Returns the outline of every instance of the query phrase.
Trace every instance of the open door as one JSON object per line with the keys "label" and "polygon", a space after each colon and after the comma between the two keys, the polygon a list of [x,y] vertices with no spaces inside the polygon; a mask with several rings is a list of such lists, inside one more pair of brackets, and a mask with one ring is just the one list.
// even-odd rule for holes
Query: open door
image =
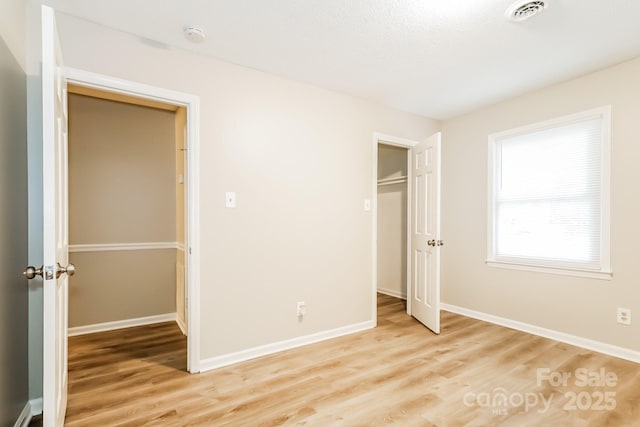
{"label": "open door", "polygon": [[435,333],[440,333],[440,249],[443,243],[440,239],[440,165],[441,133],[437,133],[412,148],[410,154],[409,180],[411,187],[411,228],[410,237],[411,241],[410,268],[410,286],[408,290],[408,307],[409,313]]}
{"label": "open door", "polygon": [[74,271],[74,267],[68,264],[68,198],[67,175],[67,91],[60,46],[57,34],[54,11],[50,7],[42,6],[42,89],[43,149],[43,258],[44,264],[40,271],[44,279],[43,290],[43,427],[55,427],[64,425],[67,399],[67,368],[68,278]]}

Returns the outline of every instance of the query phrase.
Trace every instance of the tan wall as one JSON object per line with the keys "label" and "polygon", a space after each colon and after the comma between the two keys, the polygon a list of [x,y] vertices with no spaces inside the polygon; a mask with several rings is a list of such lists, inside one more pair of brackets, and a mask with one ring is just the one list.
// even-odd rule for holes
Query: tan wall
{"label": "tan wall", "polygon": [[[377,285],[379,290],[389,294],[406,298],[407,288],[407,191],[407,182],[397,184],[387,185],[378,187],[377,212],[378,247],[377,260]],[[407,175],[407,149],[385,145],[378,145],[378,179],[383,179]]]}
{"label": "tan wall", "polygon": [[[100,244],[176,242],[175,119],[173,112],[72,94],[69,98],[69,209],[71,245],[82,244]],[[79,273],[70,280],[69,326],[73,327],[175,312],[175,277],[176,249],[158,250],[77,253],[71,253],[70,258],[77,268]]]}
{"label": "tan wall", "polygon": [[174,119],[173,112],[70,94],[69,99],[69,178],[70,244],[153,242],[176,242]]}
{"label": "tan wall", "polygon": [[[379,132],[417,140],[424,139],[439,129],[439,122],[385,107],[354,97],[300,83],[182,51],[157,49],[141,43],[137,38],[64,15],[59,15],[58,23],[66,62],[69,66],[198,95],[201,107],[200,150],[201,329],[201,358],[206,359],[266,344],[372,320],[372,214],[363,210],[363,199],[372,198],[373,132]],[[238,208],[226,210],[224,200],[226,191],[236,191]],[[298,300],[304,300],[308,307],[305,320],[299,323],[295,309]]]}
{"label": "tan wall", "polygon": [[175,300],[175,249],[163,249],[161,250],[111,251],[96,253],[70,253],[70,260],[78,269],[70,283],[69,296],[69,326],[74,327],[172,313],[176,311]]}
{"label": "tan wall", "polygon": [[[640,58],[608,69],[541,90],[444,122],[443,127],[443,146],[442,237],[447,242],[442,252],[442,300],[447,303],[640,351],[640,321],[631,326],[616,324],[616,307],[627,307],[640,314],[640,267],[637,244],[640,239],[640,229],[637,225],[640,209],[637,185],[640,180],[638,132],[638,116],[640,110]],[[485,265],[487,240],[487,136],[492,133],[609,104],[613,106],[612,127],[612,250],[613,280],[609,281],[491,268]]]}
{"label": "tan wall", "polygon": [[26,66],[27,30],[26,32],[27,1],[23,0],[2,0],[0,3],[0,35],[15,60],[22,69],[27,70]]}

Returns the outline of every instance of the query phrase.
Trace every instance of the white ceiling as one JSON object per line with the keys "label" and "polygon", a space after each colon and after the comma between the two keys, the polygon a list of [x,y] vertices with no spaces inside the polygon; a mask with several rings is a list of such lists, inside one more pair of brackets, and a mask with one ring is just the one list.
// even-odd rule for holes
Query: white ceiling
{"label": "white ceiling", "polygon": [[[48,0],[57,10],[175,47],[187,49],[234,63],[323,87],[352,94],[432,118],[445,119],[518,94],[593,71],[640,55],[640,0],[550,0],[548,9],[524,23],[511,23],[504,18],[504,12],[513,0],[92,0]],[[200,45],[188,42],[181,31],[185,25],[200,25],[205,31],[208,39]]]}

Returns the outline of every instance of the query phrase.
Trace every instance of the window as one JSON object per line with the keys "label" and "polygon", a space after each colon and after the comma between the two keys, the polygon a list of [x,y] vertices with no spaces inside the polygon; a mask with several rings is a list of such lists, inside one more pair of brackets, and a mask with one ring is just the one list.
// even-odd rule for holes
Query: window
{"label": "window", "polygon": [[611,107],[603,107],[598,109],[495,134],[489,135],[488,265],[492,266],[600,278],[611,278],[610,257],[609,203],[610,169],[610,127]]}

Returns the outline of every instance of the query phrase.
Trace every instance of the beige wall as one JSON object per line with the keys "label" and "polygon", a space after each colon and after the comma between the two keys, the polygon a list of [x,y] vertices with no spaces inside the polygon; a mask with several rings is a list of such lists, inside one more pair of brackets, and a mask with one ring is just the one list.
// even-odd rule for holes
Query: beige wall
{"label": "beige wall", "polygon": [[11,54],[21,69],[26,70],[26,61],[27,33],[26,29],[27,21],[27,0],[2,0],[0,3],[0,34],[4,42],[9,50],[8,54]]}
{"label": "beige wall", "polygon": [[[407,197],[407,182],[378,187],[377,202],[377,231],[378,237],[377,264],[377,285],[379,291],[392,295],[406,298],[407,286]],[[408,172],[407,167],[407,150],[403,148],[379,144],[378,149],[378,179],[406,176]]]}
{"label": "beige wall", "polygon": [[175,312],[175,249],[164,249],[160,250],[110,251],[95,253],[70,253],[70,260],[78,269],[70,283],[69,296],[69,327],[75,327],[164,314]]}
{"label": "beige wall", "polygon": [[173,112],[78,95],[69,94],[69,178],[69,200],[70,244],[152,242],[176,242],[174,116]]}
{"label": "beige wall", "polygon": [[[198,95],[201,103],[200,162],[201,316],[201,358],[205,359],[287,339],[372,320],[372,214],[363,210],[363,199],[372,198],[373,152],[372,136],[375,131],[420,141],[440,128],[438,122],[385,107],[357,98],[177,50],[164,50],[148,46],[134,37],[60,14],[58,21],[66,64],[73,67]],[[236,191],[238,208],[226,210],[224,202],[225,191]],[[299,323],[295,309],[298,300],[304,300],[308,307],[305,320]]]}
{"label": "beige wall", "polygon": [[[70,245],[172,242],[176,242],[175,127],[174,112],[71,94],[69,98],[69,203]],[[71,253],[70,258],[79,271],[70,281],[69,326],[73,327],[175,312],[175,249],[157,250]]]}
{"label": "beige wall", "polygon": [[[640,322],[636,321],[632,327],[616,324],[616,307],[627,307],[640,314],[640,268],[637,245],[640,240],[640,229],[637,224],[640,213],[640,205],[637,184],[640,180],[638,130],[638,119],[640,111],[640,58],[608,69],[541,90],[444,122],[443,127],[443,146],[442,237],[447,242],[442,252],[442,302],[640,351]],[[485,265],[487,241],[487,136],[492,133],[609,104],[613,106],[612,127],[612,250],[613,280],[609,281],[491,268]]]}

